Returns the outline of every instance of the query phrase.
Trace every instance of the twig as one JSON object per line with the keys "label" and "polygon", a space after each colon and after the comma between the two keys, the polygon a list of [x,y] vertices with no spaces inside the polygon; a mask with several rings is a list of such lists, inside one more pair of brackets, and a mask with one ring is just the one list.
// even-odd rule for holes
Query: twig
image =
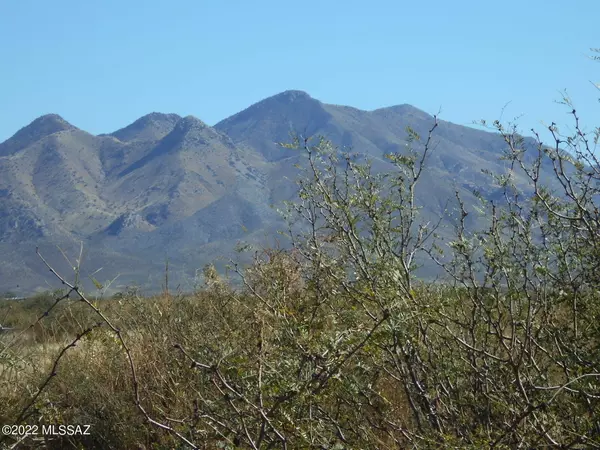
{"label": "twig", "polygon": [[133,386],[133,394],[135,405],[149,423],[169,432],[173,434],[190,447],[194,449],[198,449],[198,447],[173,428],[154,419],[150,416],[141,403],[138,380],[135,366],[131,352],[122,335],[121,330],[115,327],[112,323],[93,303],[88,300],[79,287],[71,284],[64,279],[43,257],[40,253],[37,247],[36,252],[47,268],[60,280],[62,284],[67,286],[79,296],[81,300],[89,306],[96,314],[100,316],[104,323],[114,332],[126,354],[130,368]]}

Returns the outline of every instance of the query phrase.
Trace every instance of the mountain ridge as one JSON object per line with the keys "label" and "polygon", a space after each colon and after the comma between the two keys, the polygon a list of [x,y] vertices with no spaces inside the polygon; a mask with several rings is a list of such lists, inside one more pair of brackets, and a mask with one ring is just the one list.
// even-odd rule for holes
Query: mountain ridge
{"label": "mountain ridge", "polygon": [[[348,106],[323,103],[303,91],[288,90],[262,100],[212,126],[195,117],[152,112],[111,133],[93,135],[73,126],[58,115],[50,114],[34,120],[0,145],[0,291],[20,289],[31,291],[52,282],[32,251],[23,250],[37,247],[50,248],[51,242],[76,252],[82,240],[89,254],[88,261],[90,273],[102,266],[105,277],[121,276],[113,288],[121,289],[128,285],[139,284],[151,290],[159,287],[155,278],[149,279],[148,274],[159,269],[167,256],[171,262],[173,280],[185,284],[198,268],[216,258],[236,257],[235,248],[240,240],[259,245],[268,245],[269,237],[286,226],[272,206],[296,198],[296,186],[293,181],[305,160],[301,152],[286,149],[277,143],[291,142],[291,134],[323,135],[339,146],[350,148],[371,159],[375,171],[394,169],[384,157],[385,153],[406,151],[406,125],[426,136],[434,117],[413,106],[404,104],[367,111]],[[481,170],[503,171],[505,167],[498,160],[505,145],[497,134],[440,121],[435,136],[436,150],[432,153],[422,186],[417,195],[425,217],[432,220],[442,212],[445,202],[457,188],[467,204],[477,202],[472,191],[476,187],[485,195],[495,195],[495,190]],[[523,184],[525,179],[517,177],[516,182]]]}
{"label": "mountain ridge", "polygon": [[123,142],[130,142],[136,140],[154,140],[159,139],[168,133],[181,118],[179,115],[171,113],[166,114],[157,112],[152,112],[141,117],[130,124],[118,130],[105,135],[113,136]]}
{"label": "mountain ridge", "polygon": [[39,140],[58,132],[78,129],[72,125],[57,114],[46,114],[35,119],[29,124],[20,129],[12,136],[0,144],[0,156],[8,156],[16,153]]}

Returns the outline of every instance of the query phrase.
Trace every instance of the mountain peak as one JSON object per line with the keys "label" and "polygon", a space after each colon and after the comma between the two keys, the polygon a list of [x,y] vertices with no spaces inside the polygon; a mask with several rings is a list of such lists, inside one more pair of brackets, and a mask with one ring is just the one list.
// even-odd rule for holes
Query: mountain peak
{"label": "mountain peak", "polygon": [[134,122],[140,124],[154,124],[171,123],[175,123],[182,118],[178,114],[170,113],[150,112],[152,113],[147,114],[143,116],[139,119]]}
{"label": "mountain peak", "polygon": [[188,115],[180,119],[175,126],[173,131],[177,133],[187,133],[194,130],[202,130],[208,127],[203,121],[192,115]]}
{"label": "mountain peak", "polygon": [[[298,109],[298,107],[307,108],[321,107],[321,102],[313,98],[306,92],[298,90],[286,90],[286,91],[279,93],[261,100],[242,111],[221,122],[224,123],[231,118],[243,116],[249,113],[258,110],[269,110],[276,113],[282,108],[287,109],[291,106]],[[218,123],[216,127],[220,126]]]}
{"label": "mountain peak", "polygon": [[181,119],[182,123],[192,124],[196,124],[200,125],[207,126],[204,122],[195,116],[191,115],[187,115]]}
{"label": "mountain peak", "polygon": [[[272,161],[286,157],[286,152],[274,142],[285,142],[290,140],[290,133],[296,132],[311,135],[318,131],[326,128],[332,117],[321,102],[303,91],[295,90],[288,90],[267,98],[224,120],[215,125],[215,129],[229,136],[235,144],[256,145],[267,160]],[[272,142],[266,146],[262,145],[266,136]]]}
{"label": "mountain peak", "polygon": [[18,134],[25,130],[33,131],[41,136],[49,135],[59,131],[71,130],[76,128],[64,119],[58,114],[51,113],[38,117],[27,126],[21,129],[17,134]]}
{"label": "mountain peak", "polygon": [[287,90],[273,96],[269,98],[274,99],[284,99],[288,101],[292,102],[296,100],[301,100],[312,99],[312,97],[307,93],[303,91],[299,90]]}
{"label": "mountain peak", "polygon": [[118,130],[110,135],[124,142],[137,141],[149,141],[161,139],[173,130],[176,124],[181,118],[178,114],[168,114],[153,112],[141,117],[131,124],[124,128]]}
{"label": "mountain peak", "polygon": [[39,122],[57,121],[58,122],[66,122],[61,116],[55,113],[50,113],[43,115],[35,119],[32,123]]}
{"label": "mountain peak", "polygon": [[141,117],[139,120],[144,120],[148,121],[153,120],[166,120],[179,119],[181,118],[178,114],[170,113],[152,112]]}
{"label": "mountain peak", "polygon": [[67,131],[78,129],[69,123],[58,114],[46,114],[35,119],[28,125],[22,128],[5,142],[0,144],[0,156],[11,155],[45,137],[61,131]]}
{"label": "mountain peak", "polygon": [[285,107],[291,106],[296,107],[312,105],[320,105],[321,102],[313,98],[306,92],[298,90],[287,90],[266,98],[256,103],[247,109],[258,107],[265,108],[265,107],[270,108],[282,106]]}

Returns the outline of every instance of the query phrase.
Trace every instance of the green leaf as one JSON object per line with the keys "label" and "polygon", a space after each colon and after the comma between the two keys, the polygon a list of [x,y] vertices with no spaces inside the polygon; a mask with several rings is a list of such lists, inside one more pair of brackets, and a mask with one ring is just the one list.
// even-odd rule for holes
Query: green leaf
{"label": "green leaf", "polygon": [[90,278],[96,288],[96,289],[101,290],[105,287],[98,281],[93,277],[90,276],[89,278]]}

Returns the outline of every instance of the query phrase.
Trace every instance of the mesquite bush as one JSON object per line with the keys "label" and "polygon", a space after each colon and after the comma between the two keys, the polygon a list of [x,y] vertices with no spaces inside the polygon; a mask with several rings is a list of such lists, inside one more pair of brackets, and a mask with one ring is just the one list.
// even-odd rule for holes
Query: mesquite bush
{"label": "mesquite bush", "polygon": [[[170,447],[177,443],[192,448],[534,448],[547,447],[600,448],[600,165],[596,150],[600,130],[584,131],[575,108],[565,99],[573,120],[572,133],[564,135],[554,123],[548,128],[549,144],[534,132],[535,142],[522,138],[515,126],[492,125],[506,143],[507,173],[488,174],[502,194],[491,199],[475,192],[481,204],[466,206],[458,193],[445,221],[454,225],[453,237],[438,232],[443,223],[422,220],[416,194],[429,157],[435,146],[436,116],[426,137],[407,128],[407,150],[386,156],[392,170],[375,173],[367,159],[338,149],[324,137],[315,141],[299,136],[287,148],[305,155],[298,184],[298,198],[283,209],[291,249],[275,248],[256,252],[249,268],[231,262],[230,269],[242,282],[237,290],[211,266],[204,268],[205,287],[193,296],[146,302],[136,296],[114,299],[110,309],[88,301],[81,289],[56,276],[80,299],[99,323],[81,323],[70,347],[85,341],[110,362],[111,374],[102,374],[105,360],[95,363],[95,376],[88,376],[84,367],[64,371],[81,383],[80,396],[88,383],[112,383],[109,388],[89,391],[119,393],[135,406],[127,410],[164,437],[145,431],[125,439]],[[56,395],[62,358],[69,362],[64,349],[34,394],[23,399],[24,410],[11,406],[22,422],[44,414],[43,398],[64,421],[84,412],[90,421],[94,415],[84,402],[61,407]],[[414,272],[423,258],[430,258],[446,276],[434,282],[419,281]],[[485,216],[485,227],[476,228],[466,219],[471,213]],[[125,416],[118,401],[106,409],[116,417]],[[121,349],[122,362],[115,363],[114,347]],[[15,357],[7,344],[0,354]]]}

